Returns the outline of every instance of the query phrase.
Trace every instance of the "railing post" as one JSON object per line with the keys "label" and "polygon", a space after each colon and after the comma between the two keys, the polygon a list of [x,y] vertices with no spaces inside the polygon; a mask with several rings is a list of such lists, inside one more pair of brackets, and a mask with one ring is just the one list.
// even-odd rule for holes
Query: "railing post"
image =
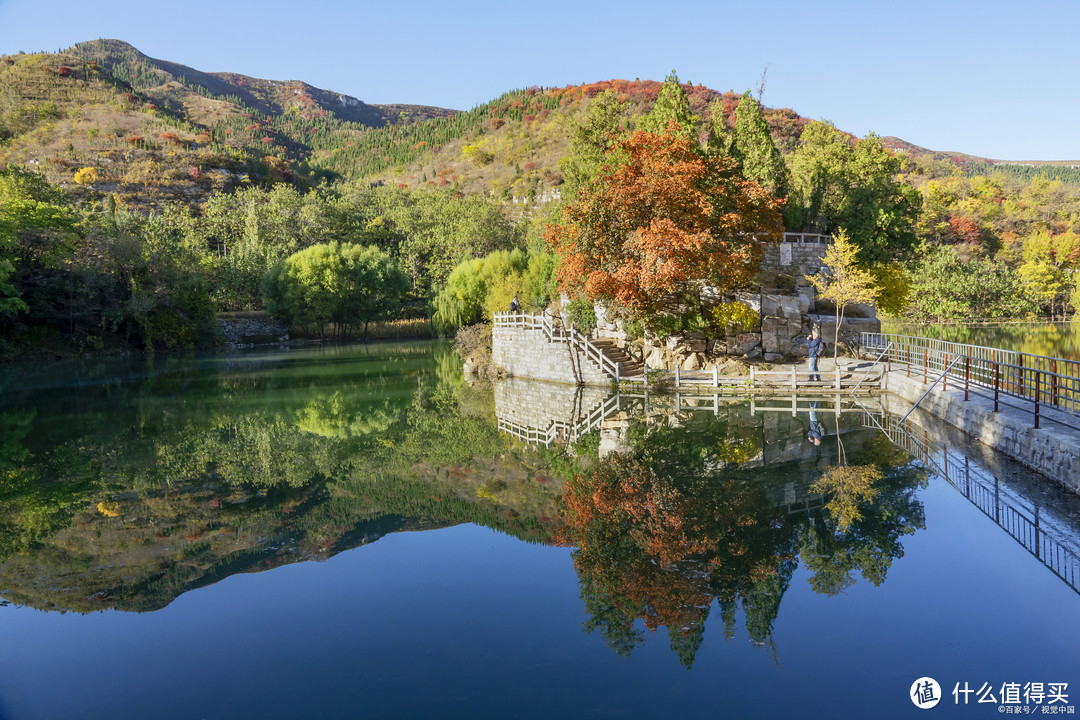
{"label": "railing post", "polygon": [[965,375],[964,398],[966,403],[969,399],[970,369],[970,356],[965,358]]}
{"label": "railing post", "polygon": [[718,367],[714,362],[713,369],[713,384],[714,388],[718,388]]}
{"label": "railing post", "polygon": [[943,391],[947,391],[947,384],[948,374],[947,370],[948,364],[948,355],[947,351],[944,355],[944,364],[946,371],[943,377]]}
{"label": "railing post", "polygon": [[1057,362],[1056,359],[1051,360],[1051,404],[1057,407],[1058,403]]}
{"label": "railing post", "polygon": [[840,368],[837,366],[834,367],[835,373],[835,390],[840,391]]}
{"label": "railing post", "polygon": [[1018,353],[1017,358],[1017,363],[1019,367],[1018,374],[1018,394],[1020,397],[1024,397],[1024,374],[1023,355]]}
{"label": "railing post", "polygon": [[1035,369],[1034,408],[1034,428],[1038,430],[1040,426],[1039,405],[1039,401],[1041,372]]}
{"label": "railing post", "polygon": [[681,381],[680,368],[676,363],[675,372],[675,380],[676,390],[681,385]]}
{"label": "railing post", "polygon": [[791,369],[791,387],[794,393],[797,389],[797,374],[796,367],[793,365]]}
{"label": "railing post", "polygon": [[924,348],[924,374],[923,385],[928,381],[928,348]]}
{"label": "railing post", "polygon": [[750,364],[750,389],[754,389],[755,377],[755,366]]}
{"label": "railing post", "polygon": [[994,408],[993,412],[997,413],[999,409],[999,400],[1000,378],[1000,365],[994,361]]}

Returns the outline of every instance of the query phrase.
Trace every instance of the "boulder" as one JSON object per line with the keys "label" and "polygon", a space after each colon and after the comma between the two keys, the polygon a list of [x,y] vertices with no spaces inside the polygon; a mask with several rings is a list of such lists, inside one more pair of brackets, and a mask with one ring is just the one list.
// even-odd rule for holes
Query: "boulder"
{"label": "boulder", "polygon": [[681,369],[685,371],[695,371],[701,369],[702,365],[702,359],[697,353],[691,353],[682,364]]}
{"label": "boulder", "polygon": [[707,344],[704,336],[699,333],[685,335],[683,344],[688,351],[692,353],[701,353],[706,351]]}
{"label": "boulder", "polygon": [[764,355],[764,359],[769,362],[774,362],[782,360],[784,356],[779,353],[770,353],[766,352]]}
{"label": "boulder", "polygon": [[650,369],[654,369],[666,367],[666,356],[660,348],[653,348],[651,353],[647,356],[646,361],[647,364]]}
{"label": "boulder", "polygon": [[761,341],[761,335],[757,333],[741,333],[727,338],[727,352],[729,355],[738,356],[744,355],[754,348],[760,345]]}
{"label": "boulder", "polygon": [[760,347],[755,347],[744,355],[744,359],[750,360],[754,360],[762,357],[763,353]]}

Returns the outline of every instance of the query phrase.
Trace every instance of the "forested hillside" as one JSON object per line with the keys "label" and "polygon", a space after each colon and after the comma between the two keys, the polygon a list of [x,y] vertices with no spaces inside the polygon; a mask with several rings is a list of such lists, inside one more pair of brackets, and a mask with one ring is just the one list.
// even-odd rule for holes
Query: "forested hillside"
{"label": "forested hillside", "polygon": [[[752,273],[761,248],[746,247],[729,256],[735,237],[778,237],[779,230],[848,233],[878,285],[878,305],[886,312],[924,318],[1061,315],[1080,305],[1075,272],[1080,262],[1080,183],[1075,166],[1010,164],[926,150],[897,139],[856,138],[826,122],[810,121],[791,110],[764,107],[749,93],[722,92],[678,80],[612,80],[576,86],[514,90],[464,113],[414,106],[376,106],[296,81],[280,82],[198,70],[147,57],[120,41],[92,41],[58,54],[21,54],[0,58],[0,343],[8,353],[33,347],[61,353],[119,346],[174,347],[214,342],[214,312],[267,308],[317,334],[419,311],[428,303],[444,331],[480,318],[518,293],[535,309],[566,291],[582,313],[584,300],[617,296],[637,308],[659,308],[658,297],[632,296],[655,281],[655,293],[686,292],[695,272],[726,273],[728,285],[776,282]],[[602,218],[622,218],[668,256],[663,277],[620,280],[618,275],[654,266],[655,259],[625,255],[630,236],[604,236]],[[686,214],[679,195],[657,195],[631,176],[637,167],[673,174],[699,208],[732,208],[723,218]],[[693,313],[677,318],[654,314],[648,321],[673,331],[727,322]],[[722,255],[694,259],[681,254],[707,232]],[[593,268],[575,253],[603,248],[596,258],[621,258],[621,268]],[[312,272],[334,277],[337,290],[306,287]],[[575,286],[573,269],[596,271],[593,289]],[[373,285],[378,289],[345,302],[339,297]],[[403,298],[397,289],[399,271],[408,286]],[[581,232],[595,233],[589,250]]]}

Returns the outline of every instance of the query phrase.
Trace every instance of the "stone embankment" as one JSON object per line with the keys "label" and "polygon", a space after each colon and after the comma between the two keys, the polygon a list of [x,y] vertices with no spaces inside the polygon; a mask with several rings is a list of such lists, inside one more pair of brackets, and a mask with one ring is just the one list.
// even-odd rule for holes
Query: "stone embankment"
{"label": "stone embankment", "polygon": [[[970,392],[968,401],[964,401],[964,389],[951,383],[946,389],[936,385],[910,417],[919,423],[919,411],[924,411],[941,419],[982,443],[1016,460],[1025,466],[1062,483],[1075,492],[1080,492],[1080,431],[1053,421],[1055,416],[1072,425],[1080,425],[1080,418],[1043,407],[1040,428],[1034,428],[1034,404],[1014,398],[1005,399],[1012,405],[1000,404],[998,412],[994,412],[993,398]],[[908,377],[903,369],[886,373],[883,387],[888,393],[892,411],[904,416],[926,391],[928,386],[918,374]]]}
{"label": "stone embankment", "polygon": [[288,330],[283,324],[264,313],[224,313],[218,316],[218,322],[223,342],[227,346],[238,346],[288,343],[290,339]]}
{"label": "stone embankment", "polygon": [[492,336],[492,363],[505,371],[511,376],[573,384],[602,385],[610,384],[612,378],[595,362],[571,343],[548,340],[543,330],[534,328],[501,326],[496,323]]}

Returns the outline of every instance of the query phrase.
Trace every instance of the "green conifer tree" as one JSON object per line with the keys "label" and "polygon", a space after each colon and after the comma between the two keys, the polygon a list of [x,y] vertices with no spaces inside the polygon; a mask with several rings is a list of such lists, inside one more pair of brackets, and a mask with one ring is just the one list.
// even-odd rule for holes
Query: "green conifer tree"
{"label": "green conifer tree", "polygon": [[733,134],[728,126],[727,116],[724,110],[722,99],[718,97],[714,99],[710,105],[710,114],[709,129],[707,141],[707,147],[710,153],[725,155],[731,155],[733,138]]}
{"label": "green conifer tree", "polygon": [[743,95],[735,111],[735,125],[732,133],[731,154],[741,163],[743,176],[758,183],[772,192],[778,197],[786,197],[788,184],[787,168],[780,152],[774,142],[768,126],[762,114],[760,106],[748,90]]}
{"label": "green conifer tree", "polygon": [[667,131],[670,121],[674,120],[678,127],[677,136],[689,138],[696,141],[698,118],[692,113],[688,99],[675,70],[667,76],[652,110],[640,118],[637,128],[651,133],[661,134]]}

